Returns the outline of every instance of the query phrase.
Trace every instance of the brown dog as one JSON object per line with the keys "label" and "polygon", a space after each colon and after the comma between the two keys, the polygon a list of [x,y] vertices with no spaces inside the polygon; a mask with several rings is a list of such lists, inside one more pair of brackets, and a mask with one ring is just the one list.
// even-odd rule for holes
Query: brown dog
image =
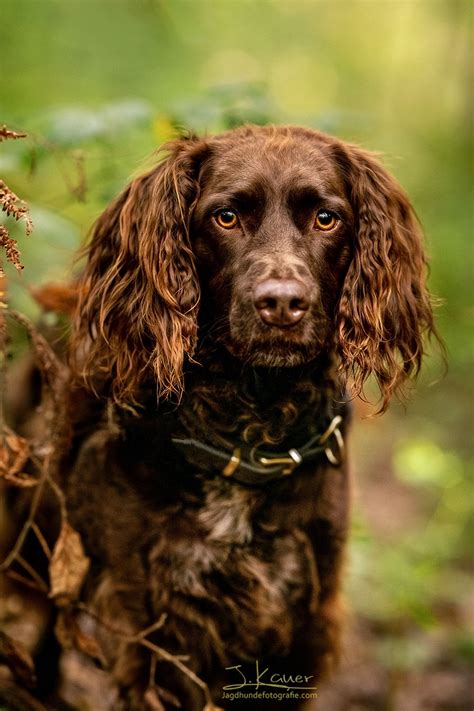
{"label": "brown dog", "polygon": [[[348,529],[348,481],[344,450],[348,417],[346,382],[349,375],[357,393],[371,374],[381,387],[381,411],[406,378],[418,371],[423,353],[422,334],[433,330],[431,306],[424,280],[426,265],[420,231],[407,196],[371,154],[332,137],[305,128],[248,126],[213,137],[178,139],[167,147],[168,155],[157,167],[131,184],[99,218],[87,250],[88,260],[79,283],[80,296],[71,343],[71,364],[78,384],[69,397],[74,437],[64,456],[65,486],[71,522],[79,530],[93,562],[86,601],[109,626],[96,627],[126,709],[180,705],[187,711],[202,711],[203,690],[171,662],[150,663],[152,653],[143,646],[119,640],[111,630],[115,624],[135,634],[166,614],[165,623],[149,639],[174,655],[187,655],[189,667],[209,685],[217,705],[228,708],[225,686],[255,691],[257,661],[260,687],[286,676],[289,686],[316,686],[337,660],[341,620],[339,596],[341,562]],[[260,699],[252,703],[259,709],[301,709],[304,703],[301,691],[280,701]]]}

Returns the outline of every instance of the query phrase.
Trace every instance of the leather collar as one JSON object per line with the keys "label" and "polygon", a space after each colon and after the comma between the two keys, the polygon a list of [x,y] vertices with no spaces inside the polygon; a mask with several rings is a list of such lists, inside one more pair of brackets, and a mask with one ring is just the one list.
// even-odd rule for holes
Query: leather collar
{"label": "leather collar", "polygon": [[339,467],[344,458],[344,441],[339,427],[342,422],[342,416],[336,415],[324,431],[315,435],[302,446],[277,453],[241,445],[230,451],[217,448],[195,439],[172,438],[172,442],[177,449],[181,451],[187,460],[194,464],[216,472],[226,479],[233,480],[247,486],[263,486],[270,482],[287,478],[301,465],[325,457],[332,466]]}

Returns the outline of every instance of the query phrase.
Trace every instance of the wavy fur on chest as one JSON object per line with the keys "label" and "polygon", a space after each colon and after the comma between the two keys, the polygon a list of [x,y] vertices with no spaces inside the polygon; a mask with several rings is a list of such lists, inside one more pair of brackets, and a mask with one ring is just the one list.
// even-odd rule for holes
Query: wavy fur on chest
{"label": "wavy fur on chest", "polygon": [[138,418],[118,409],[80,448],[78,459],[68,480],[68,497],[74,524],[82,530],[88,551],[93,553],[97,570],[108,570],[107,585],[98,585],[92,600],[101,611],[121,609],[121,617],[137,616],[129,602],[141,600],[143,624],[148,624],[144,610],[154,619],[167,613],[165,636],[178,648],[198,657],[201,669],[269,655],[286,656],[303,628],[320,592],[316,559],[308,530],[322,505],[320,495],[331,469],[325,461],[302,468],[291,481],[275,482],[260,488],[245,487],[187,463],[170,445],[170,435],[185,432],[224,446],[236,441],[277,446],[312,435],[329,412],[342,405],[334,401],[334,386],[327,361],[315,363],[281,382],[272,377],[273,389],[263,373],[243,372],[240,379],[229,378],[225,357],[207,362],[207,370],[199,369],[195,385],[190,372],[187,394],[178,408],[157,409],[149,404]]}

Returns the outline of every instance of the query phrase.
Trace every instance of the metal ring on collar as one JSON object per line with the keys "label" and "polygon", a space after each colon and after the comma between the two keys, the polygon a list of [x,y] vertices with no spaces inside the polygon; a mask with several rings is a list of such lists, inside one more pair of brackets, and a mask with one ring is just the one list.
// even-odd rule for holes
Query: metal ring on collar
{"label": "metal ring on collar", "polygon": [[331,431],[324,440],[323,444],[328,441],[328,438],[333,435],[335,439],[337,447],[337,454],[334,453],[333,449],[329,446],[325,447],[324,452],[329,462],[336,467],[341,465],[344,459],[345,450],[343,436],[338,426],[339,422],[333,427],[334,420],[343,421],[338,415],[333,421],[330,426]]}
{"label": "metal ring on collar", "polygon": [[325,432],[320,436],[319,443],[322,445],[326,443],[326,442],[340,425],[342,421],[342,416],[336,415],[332,420]]}

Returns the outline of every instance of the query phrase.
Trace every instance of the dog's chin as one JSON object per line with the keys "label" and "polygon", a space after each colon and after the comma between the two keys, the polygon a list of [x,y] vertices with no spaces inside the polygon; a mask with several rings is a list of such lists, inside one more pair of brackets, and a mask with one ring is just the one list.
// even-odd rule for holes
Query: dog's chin
{"label": "dog's chin", "polygon": [[273,340],[271,341],[254,341],[247,342],[233,341],[225,343],[227,350],[235,357],[242,361],[247,365],[254,367],[277,368],[291,368],[303,365],[314,359],[319,353],[321,349],[315,344],[292,343],[285,339],[284,341]]}
{"label": "dog's chin", "polygon": [[293,352],[279,353],[276,351],[271,351],[267,352],[258,352],[247,355],[246,362],[249,365],[254,367],[277,368],[290,368],[302,365],[311,359],[301,352]]}

